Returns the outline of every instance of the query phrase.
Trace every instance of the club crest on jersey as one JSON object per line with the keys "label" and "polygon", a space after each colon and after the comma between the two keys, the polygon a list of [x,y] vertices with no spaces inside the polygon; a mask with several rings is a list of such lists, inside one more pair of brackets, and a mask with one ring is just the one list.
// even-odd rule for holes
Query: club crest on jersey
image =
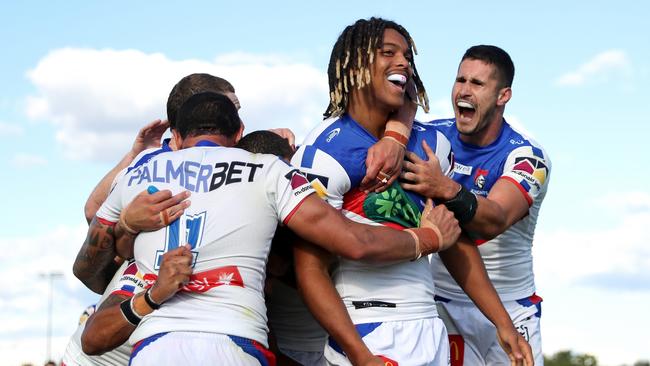
{"label": "club crest on jersey", "polygon": [[327,134],[326,142],[328,142],[328,143],[340,133],[341,129],[339,128],[335,128]]}
{"label": "club crest on jersey", "polygon": [[489,174],[488,170],[486,170],[478,168],[474,177],[474,184],[477,188],[482,189],[485,187],[486,179],[488,174]]}
{"label": "club crest on jersey", "polygon": [[544,162],[534,157],[519,157],[515,159],[515,164],[512,169],[514,173],[519,175],[525,179],[529,183],[535,185],[539,189],[541,185],[543,185],[547,177],[548,172],[548,168]]}
{"label": "club crest on jersey", "polygon": [[293,191],[295,196],[302,194],[312,189],[311,185],[306,177],[297,169],[294,169],[285,175],[285,178],[290,181],[290,185]]}

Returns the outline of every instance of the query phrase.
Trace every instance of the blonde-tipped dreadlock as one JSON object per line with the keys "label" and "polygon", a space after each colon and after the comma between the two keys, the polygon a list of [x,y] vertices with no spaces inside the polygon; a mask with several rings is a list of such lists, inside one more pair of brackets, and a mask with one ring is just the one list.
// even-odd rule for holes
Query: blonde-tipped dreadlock
{"label": "blonde-tipped dreadlock", "polygon": [[[398,31],[407,41],[409,50],[413,54],[418,54],[414,42],[405,28],[395,22],[373,17],[367,20],[361,19],[347,27],[341,34],[333,47],[328,68],[328,73],[330,93],[330,102],[324,114],[324,118],[337,117],[343,114],[347,108],[349,101],[349,95],[353,88],[360,89],[371,83],[370,65],[374,62],[375,51],[382,43],[385,29],[389,28]],[[413,79],[417,92],[417,102],[427,113],[429,109],[428,97],[418,73],[414,62],[412,60]]]}

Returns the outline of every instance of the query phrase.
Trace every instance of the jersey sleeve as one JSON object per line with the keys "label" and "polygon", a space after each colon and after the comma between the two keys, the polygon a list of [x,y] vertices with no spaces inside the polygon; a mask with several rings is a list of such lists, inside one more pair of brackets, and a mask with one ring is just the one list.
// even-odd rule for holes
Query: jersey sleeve
{"label": "jersey sleeve", "polygon": [[111,191],[106,199],[97,211],[96,215],[99,220],[103,220],[110,223],[115,223],[119,220],[120,214],[123,208],[122,195],[123,184],[125,175],[123,175],[115,184]]}
{"label": "jersey sleeve", "polygon": [[544,191],[549,179],[551,165],[550,161],[543,150],[534,146],[522,146],[512,151],[508,156],[505,163],[503,173],[500,179],[506,179],[516,184],[528,202],[529,206],[532,205],[536,198]]}
{"label": "jersey sleeve", "polygon": [[275,207],[278,215],[278,219],[284,223],[288,222],[291,217],[295,212],[306,197],[315,192],[304,175],[297,169],[279,158],[275,158],[270,164],[266,176],[267,197],[270,197],[271,202]]}
{"label": "jersey sleeve", "polygon": [[139,270],[134,260],[130,260],[126,268],[121,273],[119,278],[112,288],[109,289],[111,295],[120,295],[130,297],[142,291],[146,288],[146,283],[143,275]]}
{"label": "jersey sleeve", "polygon": [[342,165],[334,158],[326,152],[311,145],[306,145],[300,147],[292,159],[292,164],[298,168],[307,178],[319,196],[335,208],[340,210],[343,205],[343,197],[351,188],[351,180]]}

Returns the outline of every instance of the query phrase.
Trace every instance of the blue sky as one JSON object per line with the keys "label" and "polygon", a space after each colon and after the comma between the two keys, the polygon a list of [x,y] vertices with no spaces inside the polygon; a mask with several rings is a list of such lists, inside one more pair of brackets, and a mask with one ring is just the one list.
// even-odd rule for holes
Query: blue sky
{"label": "blue sky", "polygon": [[417,65],[429,95],[433,110],[421,119],[451,116],[450,91],[460,57],[468,46],[482,43],[499,45],[510,53],[517,70],[506,118],[532,134],[547,150],[553,161],[550,188],[540,215],[534,251],[539,295],[544,296],[543,334],[546,353],[568,348],[597,355],[606,366],[650,358],[647,333],[650,317],[644,309],[650,300],[650,251],[646,245],[650,220],[650,199],[647,144],[650,122],[646,109],[650,71],[648,4],[630,1],[548,2],[541,4],[514,1],[449,3],[372,1],[314,3],[293,1],[282,4],[252,1],[236,3],[205,1],[182,4],[162,1],[66,2],[27,1],[4,4],[0,17],[0,39],[3,49],[0,65],[0,160],[2,189],[6,192],[0,234],[0,282],[6,292],[0,300],[0,322],[6,325],[0,337],[0,356],[12,365],[26,361],[43,362],[47,286],[38,277],[39,271],[62,270],[66,277],[56,283],[53,355],[60,355],[82,309],[97,299],[73,278],[70,268],[84,235],[83,202],[101,176],[122,156],[140,126],[164,115],[164,101],[176,80],[190,72],[209,72],[229,79],[236,86],[247,128],[291,127],[302,137],[319,121],[327,101],[326,69],[331,47],[343,28],[357,19],[376,15],[395,20],[408,28],[418,47]]}

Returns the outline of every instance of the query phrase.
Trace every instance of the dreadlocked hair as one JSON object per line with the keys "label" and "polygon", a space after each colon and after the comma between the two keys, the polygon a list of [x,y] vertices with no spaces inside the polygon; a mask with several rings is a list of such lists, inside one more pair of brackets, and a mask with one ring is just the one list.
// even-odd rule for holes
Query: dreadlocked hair
{"label": "dreadlocked hair", "polygon": [[[405,28],[393,21],[372,17],[373,18],[357,20],[353,25],[348,25],[338,38],[333,47],[328,68],[328,74],[330,94],[330,101],[323,118],[338,117],[344,113],[348,105],[350,93],[353,88],[360,89],[371,83],[370,65],[374,62],[375,52],[382,45],[384,32],[387,28],[397,30],[407,41],[409,50],[413,54],[417,54],[415,43]],[[413,101],[423,108],[425,112],[429,111],[428,97],[426,91],[417,71],[414,61],[410,61],[413,73],[412,77],[417,91],[417,100]]]}

